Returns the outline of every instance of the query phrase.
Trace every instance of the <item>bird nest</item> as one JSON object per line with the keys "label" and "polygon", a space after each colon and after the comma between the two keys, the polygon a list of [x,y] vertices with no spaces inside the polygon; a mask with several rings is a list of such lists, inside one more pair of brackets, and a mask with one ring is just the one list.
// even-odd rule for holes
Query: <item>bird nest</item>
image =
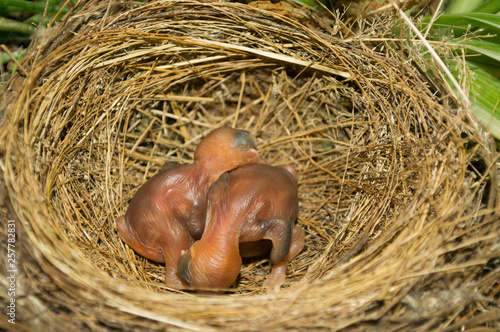
{"label": "bird nest", "polygon": [[[493,146],[452,95],[444,80],[423,67],[417,43],[392,37],[388,24],[395,18],[387,14],[345,26],[332,14],[320,16],[294,7],[268,3],[256,5],[175,0],[155,2],[92,2],[48,32],[30,52],[2,95],[3,122],[2,161],[9,222],[1,227],[6,240],[10,231],[15,234],[15,328],[99,330],[115,329],[268,330],[408,329],[426,331],[436,328],[451,331],[476,327],[499,329],[500,252],[496,154]],[[197,143],[209,132],[223,124],[251,131],[257,138],[259,154],[270,164],[292,163],[299,173],[299,223],[306,233],[305,248],[290,264],[285,283],[277,295],[267,295],[261,287],[272,266],[265,258],[245,261],[236,285],[224,294],[203,294],[166,288],[163,265],[139,257],[117,234],[115,220],[124,213],[134,192],[167,161],[190,163]],[[3,308],[12,300],[2,291]],[[2,241],[2,252],[7,252],[8,241]],[[2,328],[13,327],[2,320]]]}

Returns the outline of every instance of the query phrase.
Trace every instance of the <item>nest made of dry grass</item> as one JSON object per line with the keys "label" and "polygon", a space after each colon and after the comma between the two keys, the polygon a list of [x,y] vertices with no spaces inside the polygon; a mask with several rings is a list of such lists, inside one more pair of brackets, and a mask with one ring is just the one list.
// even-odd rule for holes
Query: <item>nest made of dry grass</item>
{"label": "nest made of dry grass", "polygon": [[[17,294],[18,314],[16,328],[100,330],[124,329],[253,330],[333,330],[350,329],[416,330],[476,328],[499,329],[500,251],[496,153],[490,142],[450,94],[444,80],[434,80],[422,69],[414,43],[387,37],[390,14],[346,27],[333,15],[321,16],[289,6],[266,4],[260,7],[231,3],[207,3],[179,0],[142,3],[94,1],[50,31],[21,65],[28,75],[17,74],[3,93],[2,163],[10,215],[16,222],[19,273]],[[258,152],[271,164],[292,163],[299,172],[300,213],[298,222],[306,231],[306,249],[291,263],[285,286],[275,298],[262,293],[261,286],[271,267],[265,259],[245,263],[236,287],[226,294],[209,296],[167,289],[163,282],[163,266],[137,256],[117,235],[114,220],[125,211],[132,194],[167,161],[190,163],[195,146],[204,135],[223,124],[250,130],[258,139]],[[3,304],[10,300],[2,293]]]}

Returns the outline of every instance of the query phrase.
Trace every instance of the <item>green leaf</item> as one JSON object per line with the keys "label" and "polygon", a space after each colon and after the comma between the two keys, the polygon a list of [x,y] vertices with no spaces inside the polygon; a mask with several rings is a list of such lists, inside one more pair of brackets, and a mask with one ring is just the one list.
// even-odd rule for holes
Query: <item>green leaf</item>
{"label": "green leaf", "polygon": [[319,4],[321,3],[325,4],[326,2],[327,1],[319,0],[290,0],[300,5],[307,6],[316,11],[322,11],[325,9]]}
{"label": "green leaf", "polygon": [[[496,15],[500,10],[500,0],[494,0],[452,0],[447,12],[436,19],[431,27],[429,37],[438,41],[444,40],[448,43],[452,43],[465,48],[466,54],[466,63],[460,66],[467,65],[467,71],[470,75],[465,82],[469,88],[469,99],[471,103],[471,113],[495,138],[500,139],[500,16]],[[458,68],[457,61],[449,59],[448,64],[454,76],[460,78],[461,74]],[[431,20],[430,16],[422,19],[423,31],[425,31]],[[450,58],[445,54],[441,54],[445,58]]]}
{"label": "green leaf", "polygon": [[[45,1],[34,1],[12,0],[0,0],[0,8],[8,8],[8,12],[16,12],[39,13],[43,13],[45,9],[46,5]],[[62,7],[54,5],[51,1],[47,7],[47,12],[49,14],[58,12]],[[66,13],[70,10],[67,8],[63,8],[63,12]]]}
{"label": "green leaf", "polygon": [[3,31],[13,33],[17,33],[29,35],[33,34],[35,30],[35,28],[29,24],[23,23],[15,20],[9,19],[2,17],[0,17],[0,31]]}
{"label": "green leaf", "polygon": [[433,23],[438,25],[437,27],[444,25],[451,27],[454,31],[454,35],[457,36],[461,35],[466,32],[472,30],[470,29],[479,28],[489,30],[496,34],[500,33],[500,17],[499,15],[484,13],[470,13],[466,14],[445,14],[440,17]]}
{"label": "green leaf", "polygon": [[37,25],[41,24],[41,26],[47,26],[50,21],[55,18],[56,20],[57,21],[61,19],[62,18],[62,14],[57,16],[57,18],[55,15],[49,16],[45,16],[43,22],[41,22],[43,15],[41,12],[40,14],[36,14],[30,17],[24,21],[23,22],[27,24],[34,24],[35,26],[39,26]]}
{"label": "green leaf", "polygon": [[[466,14],[445,14],[437,18],[433,23],[430,30],[431,34],[429,35],[438,40],[445,39],[449,37],[456,38],[462,37],[467,34],[471,34],[476,37],[481,36],[488,36],[488,39],[500,43],[500,16],[498,15],[481,13],[470,13]],[[425,31],[432,18],[427,17],[422,20],[420,28],[421,31]]]}
{"label": "green leaf", "polygon": [[[472,73],[469,98],[472,104],[471,109],[473,115],[490,133],[498,139],[500,139],[500,70],[498,66],[486,66],[468,61],[467,63],[469,68]],[[457,73],[456,68],[456,61],[450,61],[451,68],[455,76]]]}
{"label": "green leaf", "polygon": [[482,5],[483,1],[484,0],[454,0],[456,1],[451,1],[446,13],[455,14],[467,12],[470,12]]}
{"label": "green leaf", "polygon": [[480,6],[473,10],[472,9],[473,12],[484,13],[497,14],[500,10],[500,1],[496,0],[486,0],[488,1],[483,1],[483,2]]}
{"label": "green leaf", "polygon": [[[12,54],[17,60],[21,60],[24,56],[26,52],[26,50],[19,50],[12,52]],[[11,55],[0,53],[0,63],[4,64],[12,60],[10,56]]]}
{"label": "green leaf", "polygon": [[[468,51],[467,54],[474,54],[474,53],[483,55],[489,57],[490,59],[498,62],[500,67],[500,43],[493,42],[483,39],[470,39],[465,41],[456,42],[456,44],[465,46]],[[481,61],[476,59],[472,60]]]}

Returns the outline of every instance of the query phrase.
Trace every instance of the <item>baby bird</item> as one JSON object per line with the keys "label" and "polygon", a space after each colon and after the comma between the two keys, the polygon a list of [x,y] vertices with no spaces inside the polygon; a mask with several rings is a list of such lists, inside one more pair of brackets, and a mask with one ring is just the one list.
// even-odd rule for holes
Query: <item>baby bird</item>
{"label": "baby bird", "polygon": [[298,215],[297,174],[292,166],[272,166],[265,164],[254,164],[244,166],[222,175],[209,190],[207,200],[207,216],[205,230],[200,240],[195,242],[188,251],[183,252],[178,262],[177,273],[183,282],[197,289],[227,289],[234,283],[241,269],[242,257],[246,257],[264,254],[270,250],[270,260],[273,265],[271,273],[263,285],[270,292],[276,292],[284,281],[288,264],[304,248],[304,230],[295,224]]}
{"label": "baby bird", "polygon": [[193,242],[201,237],[205,226],[206,208],[206,196],[211,185],[219,178],[221,174],[247,164],[262,162],[256,150],[256,141],[254,136],[249,132],[228,127],[222,127],[215,130],[201,140],[194,153],[194,160],[192,164],[180,165],[173,163],[166,163],[159,172],[142,185],[132,199],[125,215],[115,220],[120,238],[139,254],[151,260],[165,264],[166,268],[165,283],[170,287],[179,289],[184,287],[176,272],[177,262],[182,250],[187,250]]}

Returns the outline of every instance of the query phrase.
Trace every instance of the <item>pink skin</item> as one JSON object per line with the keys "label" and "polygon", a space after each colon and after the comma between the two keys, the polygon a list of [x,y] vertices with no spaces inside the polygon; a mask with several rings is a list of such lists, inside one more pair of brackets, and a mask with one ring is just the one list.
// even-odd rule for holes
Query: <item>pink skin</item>
{"label": "pink skin", "polygon": [[115,220],[120,238],[139,254],[151,260],[165,264],[166,270],[165,283],[170,287],[178,289],[185,287],[176,273],[177,262],[182,251],[188,249],[194,241],[200,238],[205,227],[206,205],[206,198],[209,188],[223,173],[247,164],[262,162],[256,151],[256,140],[249,132],[223,127],[212,132],[200,142],[195,151],[193,164],[187,165],[178,165],[174,163],[166,163],[160,171],[139,188],[132,200],[125,215]]}
{"label": "pink skin", "polygon": [[259,255],[270,251],[270,260],[273,265],[272,270],[264,285],[270,292],[276,292],[284,281],[288,264],[304,248],[304,230],[295,224],[298,212],[297,183],[297,175],[292,166],[275,167],[265,164],[254,164],[241,167],[221,176],[210,189],[208,195],[206,228],[201,239],[193,244],[190,249],[182,253],[177,266],[177,273],[183,281],[197,289],[226,289],[234,283],[240,271],[243,257]]}

